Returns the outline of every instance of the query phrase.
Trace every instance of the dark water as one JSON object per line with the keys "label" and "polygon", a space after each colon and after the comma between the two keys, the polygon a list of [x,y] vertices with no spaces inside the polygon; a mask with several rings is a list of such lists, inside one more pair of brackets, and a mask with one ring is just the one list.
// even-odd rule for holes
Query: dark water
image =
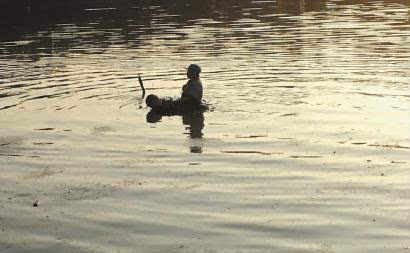
{"label": "dark water", "polygon": [[[45,1],[41,4],[6,1],[0,4],[0,12],[3,16],[0,26],[0,166],[0,252],[373,252],[407,252],[410,246],[409,152],[410,146],[409,84],[410,80],[410,26],[408,1],[300,0],[247,1],[243,0],[213,1]],[[205,100],[212,105],[212,110],[201,114],[152,118],[142,99],[137,76],[142,75],[148,93],[176,97],[186,80],[184,67],[191,63],[201,64]],[[42,211],[33,213],[30,202],[41,198]]]}

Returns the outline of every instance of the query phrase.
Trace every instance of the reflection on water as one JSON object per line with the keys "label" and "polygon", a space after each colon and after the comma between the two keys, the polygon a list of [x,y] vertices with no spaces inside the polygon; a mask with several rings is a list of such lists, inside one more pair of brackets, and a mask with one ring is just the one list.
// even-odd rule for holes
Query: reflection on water
{"label": "reflection on water", "polygon": [[[408,220],[409,198],[408,173],[410,141],[409,130],[410,37],[409,2],[405,0],[316,0],[238,0],[216,1],[160,0],[76,1],[15,1],[0,1],[0,162],[3,166],[0,181],[0,230],[0,251],[31,252],[59,247],[63,241],[68,252],[126,252],[139,241],[146,247],[145,252],[400,252],[409,247]],[[212,111],[168,117],[149,112],[141,96],[138,74],[143,76],[146,90],[161,96],[177,96],[185,77],[184,67],[193,62],[199,63],[203,70],[204,98],[215,107]],[[41,197],[39,213],[28,212],[33,198]],[[50,229],[65,227],[51,232],[43,230],[45,221]],[[43,241],[31,244],[33,236]],[[86,236],[78,233],[78,224]],[[105,237],[113,238],[108,244]]]}
{"label": "reflection on water", "polygon": [[[202,130],[203,130],[205,125],[204,122],[204,112],[192,112],[188,113],[182,113],[181,115],[165,116],[168,117],[182,117],[182,123],[186,128],[189,132],[189,137],[192,139],[201,139],[203,136]],[[164,115],[156,112],[154,110],[150,110],[146,116],[146,121],[149,123],[157,123],[161,121]],[[190,149],[192,153],[202,153],[202,147],[196,145],[192,145]]]}
{"label": "reflection on water", "polygon": [[191,138],[195,139],[196,138],[202,138],[202,131],[204,127],[204,116],[202,112],[197,112],[199,113],[190,113],[184,114],[182,115],[182,119],[183,125],[188,125],[189,134]]}

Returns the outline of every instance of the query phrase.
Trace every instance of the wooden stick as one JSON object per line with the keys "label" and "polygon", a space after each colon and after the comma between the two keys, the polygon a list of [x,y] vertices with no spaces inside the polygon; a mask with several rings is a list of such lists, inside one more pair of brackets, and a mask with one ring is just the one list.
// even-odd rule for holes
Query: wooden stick
{"label": "wooden stick", "polygon": [[145,96],[145,90],[142,79],[141,78],[140,74],[138,74],[138,78],[140,85],[142,89],[142,98],[146,97]]}
{"label": "wooden stick", "polygon": [[[140,75],[141,74],[138,74],[138,78],[140,85],[142,89],[142,98],[146,97],[145,96],[145,90],[142,79]],[[119,107],[120,109],[125,106],[130,104],[134,102],[130,101],[135,99],[134,98],[128,101],[128,102],[124,104]]]}

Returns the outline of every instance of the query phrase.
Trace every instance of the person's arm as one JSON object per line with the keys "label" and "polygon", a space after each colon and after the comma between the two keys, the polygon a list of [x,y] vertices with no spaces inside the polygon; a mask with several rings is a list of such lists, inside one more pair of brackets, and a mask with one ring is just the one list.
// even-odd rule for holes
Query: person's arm
{"label": "person's arm", "polygon": [[183,84],[181,98],[179,99],[181,103],[182,102],[187,102],[192,100],[192,98],[190,94],[188,92],[189,87],[188,85],[188,81],[184,86]]}
{"label": "person's arm", "polygon": [[195,103],[200,104],[202,100],[202,86],[199,84],[195,84],[195,85],[191,87],[190,94],[189,94],[192,99],[193,99]]}
{"label": "person's arm", "polygon": [[181,102],[192,103],[197,103],[197,104],[201,103],[202,91],[202,87],[195,84],[191,84],[189,87],[189,81],[187,84],[183,86],[182,91],[183,89],[183,92],[181,96]]}

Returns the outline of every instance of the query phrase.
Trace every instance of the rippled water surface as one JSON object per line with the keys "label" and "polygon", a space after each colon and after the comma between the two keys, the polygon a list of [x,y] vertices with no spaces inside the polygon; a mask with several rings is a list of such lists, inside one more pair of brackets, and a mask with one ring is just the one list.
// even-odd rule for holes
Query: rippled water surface
{"label": "rippled water surface", "polygon": [[[408,1],[309,0],[147,1],[95,1],[87,0],[26,7],[16,4],[0,10],[5,16],[0,29],[0,252],[292,252],[408,252],[410,248],[410,110],[410,26]],[[163,96],[177,97],[186,79],[184,67],[191,63],[201,64],[205,100],[212,106],[208,112],[152,119],[143,101],[137,77],[141,73],[147,92]],[[31,205],[36,200],[41,201],[37,209]]]}

